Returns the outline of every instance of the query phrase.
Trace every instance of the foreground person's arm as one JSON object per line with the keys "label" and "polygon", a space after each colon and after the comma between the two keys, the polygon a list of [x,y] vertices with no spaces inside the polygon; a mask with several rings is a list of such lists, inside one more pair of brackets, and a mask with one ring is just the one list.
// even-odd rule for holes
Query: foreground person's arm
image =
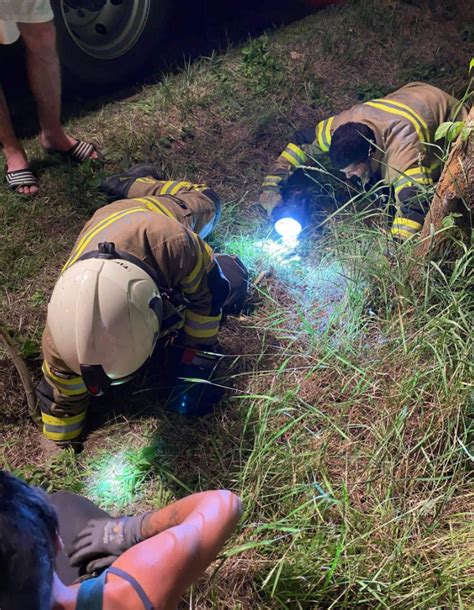
{"label": "foreground person's arm", "polygon": [[[118,558],[113,565],[127,572],[136,578],[156,608],[176,608],[180,598],[184,592],[206,569],[220,551],[238,523],[241,513],[241,503],[239,497],[228,491],[220,490],[195,494],[172,504],[163,509],[146,515],[142,522],[141,531],[144,541],[131,548]],[[111,574],[107,582],[113,582],[117,577]]]}

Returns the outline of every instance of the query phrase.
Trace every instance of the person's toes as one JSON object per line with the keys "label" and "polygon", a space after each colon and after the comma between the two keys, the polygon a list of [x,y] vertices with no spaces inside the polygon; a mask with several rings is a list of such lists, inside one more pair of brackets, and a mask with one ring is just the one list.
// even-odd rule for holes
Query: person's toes
{"label": "person's toes", "polygon": [[38,194],[39,190],[39,187],[35,185],[30,185],[32,186],[23,186],[18,188],[17,191],[18,193],[26,195],[34,195]]}

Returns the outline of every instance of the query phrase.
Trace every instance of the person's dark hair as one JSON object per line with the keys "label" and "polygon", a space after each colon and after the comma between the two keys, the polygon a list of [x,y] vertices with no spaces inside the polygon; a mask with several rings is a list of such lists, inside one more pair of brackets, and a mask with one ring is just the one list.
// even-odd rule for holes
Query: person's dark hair
{"label": "person's dark hair", "polygon": [[50,610],[58,523],[57,517],[53,507],[49,503],[46,496],[41,490],[34,488],[7,472],[0,469],[0,610]]}
{"label": "person's dark hair", "polygon": [[375,134],[371,128],[364,124],[356,122],[348,122],[337,128],[333,133],[329,151],[331,162],[334,168],[339,170],[343,169],[352,164],[364,162],[368,162],[370,149],[375,142]]}

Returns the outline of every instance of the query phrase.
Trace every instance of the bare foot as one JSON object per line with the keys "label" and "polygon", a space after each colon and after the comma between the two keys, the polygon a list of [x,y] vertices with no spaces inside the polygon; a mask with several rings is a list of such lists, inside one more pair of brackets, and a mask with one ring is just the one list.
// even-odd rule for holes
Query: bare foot
{"label": "bare foot", "polygon": [[[7,166],[7,171],[10,172],[18,170],[29,169],[28,161],[26,155],[23,150],[11,150],[5,149],[6,162]],[[16,192],[27,195],[36,195],[39,191],[39,186],[29,186],[17,187]]]}
{"label": "bare foot", "polygon": [[[46,149],[50,149],[63,152],[67,152],[69,150],[77,143],[77,139],[72,137],[68,135],[64,132],[53,135],[49,135],[41,134],[41,145]],[[99,154],[95,150],[90,154],[90,158],[97,159]]]}

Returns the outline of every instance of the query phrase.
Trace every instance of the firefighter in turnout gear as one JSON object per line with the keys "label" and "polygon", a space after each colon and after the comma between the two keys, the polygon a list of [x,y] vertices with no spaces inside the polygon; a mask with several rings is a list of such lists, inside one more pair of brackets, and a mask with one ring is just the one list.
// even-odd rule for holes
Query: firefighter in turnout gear
{"label": "firefighter in turnout gear", "polygon": [[[184,370],[187,377],[209,379],[218,359],[214,353],[223,307],[238,289],[245,295],[247,275],[239,260],[225,255],[215,255],[203,238],[210,233],[220,217],[220,202],[216,193],[205,185],[186,182],[160,180],[152,166],[136,166],[126,172],[106,179],[103,188],[113,202],[97,210],[81,232],[54,288],[48,307],[47,321],[42,340],[43,376],[37,388],[44,433],[47,438],[62,445],[80,440],[84,429],[90,396],[100,396],[111,386],[124,383],[136,375],[149,361],[158,340],[176,329],[180,329],[173,346],[174,379],[180,379]],[[170,299],[171,293],[180,296],[182,306],[178,309]],[[189,414],[200,414],[189,407],[175,410]],[[222,273],[219,256],[228,275]],[[179,386],[188,391],[190,383]]]}
{"label": "firefighter in turnout gear", "polygon": [[392,189],[397,209],[391,229],[392,236],[398,240],[404,240],[414,235],[421,229],[429,204],[419,191],[439,180],[441,167],[439,147],[433,146],[436,129],[443,121],[466,120],[468,110],[457,100],[436,87],[415,81],[385,97],[356,105],[346,111],[321,121],[313,128],[303,130],[295,133],[295,141],[288,144],[263,182],[260,203],[271,216],[274,209],[283,205],[282,190],[289,177],[300,167],[311,163],[311,158],[328,153],[334,169],[342,171],[347,178],[358,177],[364,183],[373,183],[379,180]]}

